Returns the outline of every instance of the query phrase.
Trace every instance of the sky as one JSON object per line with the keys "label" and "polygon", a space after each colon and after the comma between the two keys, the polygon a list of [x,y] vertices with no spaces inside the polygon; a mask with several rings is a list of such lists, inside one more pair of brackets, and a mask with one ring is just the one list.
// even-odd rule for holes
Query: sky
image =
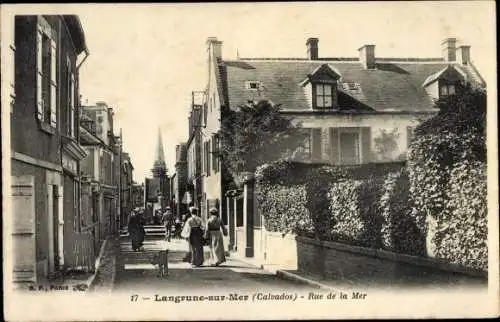
{"label": "sky", "polygon": [[[104,101],[115,110],[115,133],[122,129],[124,150],[130,154],[134,168],[134,180],[141,183],[151,173],[159,128],[161,129],[169,174],[174,173],[175,145],[188,139],[187,119],[192,90],[204,90],[207,80],[207,55],[205,43],[207,37],[216,37],[223,42],[222,57],[235,60],[238,52],[240,57],[306,57],[305,40],[310,37],[319,37],[319,55],[326,57],[358,57],[357,49],[365,44],[375,44],[377,57],[441,57],[441,40],[447,37],[456,37],[462,43],[470,45],[472,60],[487,81],[495,79],[495,7],[492,1],[463,2],[404,2],[294,3],[128,4],[92,4],[36,5],[37,12],[76,14],[80,17],[90,54],[80,70],[80,90],[83,104],[92,104],[98,101]],[[33,7],[15,6],[33,14]],[[487,86],[496,88],[490,81]]]}

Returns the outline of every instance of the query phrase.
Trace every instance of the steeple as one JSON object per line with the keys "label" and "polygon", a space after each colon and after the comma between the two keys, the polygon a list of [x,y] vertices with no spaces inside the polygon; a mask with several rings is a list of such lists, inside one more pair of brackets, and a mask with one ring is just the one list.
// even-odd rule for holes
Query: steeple
{"label": "steeple", "polygon": [[158,130],[158,138],[157,145],[155,153],[155,159],[152,171],[153,175],[153,177],[161,177],[166,175],[167,171],[165,160],[165,156],[163,146],[160,128]]}

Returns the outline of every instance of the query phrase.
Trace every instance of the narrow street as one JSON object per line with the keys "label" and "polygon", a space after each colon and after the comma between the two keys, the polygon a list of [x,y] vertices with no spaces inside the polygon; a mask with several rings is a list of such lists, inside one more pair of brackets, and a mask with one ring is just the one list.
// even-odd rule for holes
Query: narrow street
{"label": "narrow street", "polygon": [[[208,263],[209,249],[205,247],[205,265],[198,268],[192,268],[190,264],[181,260],[188,250],[187,241],[180,239],[174,239],[170,242],[166,242],[158,232],[159,228],[148,227],[143,251],[139,252],[132,251],[130,238],[126,236],[121,236],[120,249],[121,253],[118,262],[118,268],[114,291],[125,291],[172,290],[176,292],[180,292],[203,288],[204,290],[233,291],[278,290],[281,292],[285,290],[307,290],[313,288],[309,285],[301,284],[281,279],[274,274],[254,267],[241,261],[228,257],[227,262],[218,267],[210,267]],[[169,274],[165,277],[158,277],[158,268],[150,263],[150,259],[157,251],[169,248]]]}

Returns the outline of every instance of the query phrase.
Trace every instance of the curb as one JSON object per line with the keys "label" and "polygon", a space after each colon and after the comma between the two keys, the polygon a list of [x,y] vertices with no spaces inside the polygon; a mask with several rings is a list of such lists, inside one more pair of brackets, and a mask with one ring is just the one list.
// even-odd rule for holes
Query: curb
{"label": "curb", "polygon": [[284,279],[302,283],[317,287],[321,289],[330,290],[335,290],[334,288],[313,280],[300,276],[300,275],[281,270],[277,270],[276,272],[276,276]]}
{"label": "curb", "polygon": [[108,243],[109,239],[109,238],[110,237],[106,238],[101,246],[98,257],[97,258],[95,264],[94,274],[88,278],[86,283],[87,285],[87,289],[88,291],[92,291],[94,281],[98,273],[98,271],[100,267],[101,260],[103,256],[105,248]]}

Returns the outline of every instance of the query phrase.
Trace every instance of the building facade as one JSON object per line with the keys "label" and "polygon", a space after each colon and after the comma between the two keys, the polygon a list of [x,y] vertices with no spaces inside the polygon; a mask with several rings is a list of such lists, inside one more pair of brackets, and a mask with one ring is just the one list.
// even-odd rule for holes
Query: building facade
{"label": "building facade", "polygon": [[38,282],[71,269],[84,267],[91,270],[93,265],[91,241],[91,235],[81,223],[87,220],[87,214],[80,212],[80,192],[81,188],[80,161],[86,156],[86,152],[79,144],[79,128],[78,124],[79,106],[79,70],[88,54],[83,29],[77,16],[72,15],[44,16],[16,16],[13,25],[14,38],[10,44],[14,61],[14,77],[11,85],[11,125],[12,195],[14,224],[12,240],[14,245],[14,283]]}
{"label": "building facade", "polygon": [[187,146],[184,142],[176,146],[176,152],[175,175],[171,177],[172,187],[172,206],[176,215],[179,216],[187,212],[188,205],[183,197],[186,193],[187,189],[187,166],[188,168],[187,159]]}
{"label": "building facade", "polygon": [[[412,138],[413,130],[421,120],[431,117],[438,112],[433,103],[438,98],[456,93],[462,83],[484,88],[485,83],[471,62],[470,46],[462,45],[458,46],[455,38],[445,39],[442,44],[442,57],[430,58],[382,58],[375,56],[375,45],[365,45],[358,49],[358,57],[348,58],[323,58],[319,56],[319,40],[315,38],[306,39],[306,58],[239,58],[235,60],[223,60],[222,55],[222,42],[214,38],[208,38],[208,82],[205,102],[203,106],[202,151],[203,196],[202,213],[206,213],[207,208],[221,200],[226,192],[222,182],[220,162],[216,159],[222,106],[234,109],[250,101],[255,102],[264,101],[280,105],[282,115],[287,116],[306,133],[306,139],[296,151],[292,151],[288,157],[299,161],[325,163],[340,165],[352,165],[379,162],[391,162],[404,161]],[[223,201],[220,205],[234,205],[228,216],[236,216],[231,225],[243,225],[240,230],[230,227],[231,234],[240,233],[240,238],[231,237],[245,256],[254,257],[254,236],[263,236],[260,232],[263,220],[258,213],[246,214],[238,197],[233,195],[228,203]]]}
{"label": "building facade", "polygon": [[120,221],[121,229],[127,225],[130,213],[134,209],[133,192],[133,187],[134,183],[133,178],[133,170],[134,170],[131,159],[129,154],[125,152],[121,152],[121,157],[120,182],[121,187],[121,191],[120,195],[121,199],[120,208]]}
{"label": "building facade", "polygon": [[114,113],[112,108],[103,102],[99,102],[94,105],[86,106],[82,106],[82,127],[94,137],[90,144],[86,143],[85,148],[87,149],[89,156],[85,161],[85,172],[94,183],[96,198],[96,208],[99,225],[99,230],[96,235],[99,241],[103,241],[106,237],[118,232],[120,201],[119,181],[120,155],[121,147],[119,138],[114,135],[113,122]]}

